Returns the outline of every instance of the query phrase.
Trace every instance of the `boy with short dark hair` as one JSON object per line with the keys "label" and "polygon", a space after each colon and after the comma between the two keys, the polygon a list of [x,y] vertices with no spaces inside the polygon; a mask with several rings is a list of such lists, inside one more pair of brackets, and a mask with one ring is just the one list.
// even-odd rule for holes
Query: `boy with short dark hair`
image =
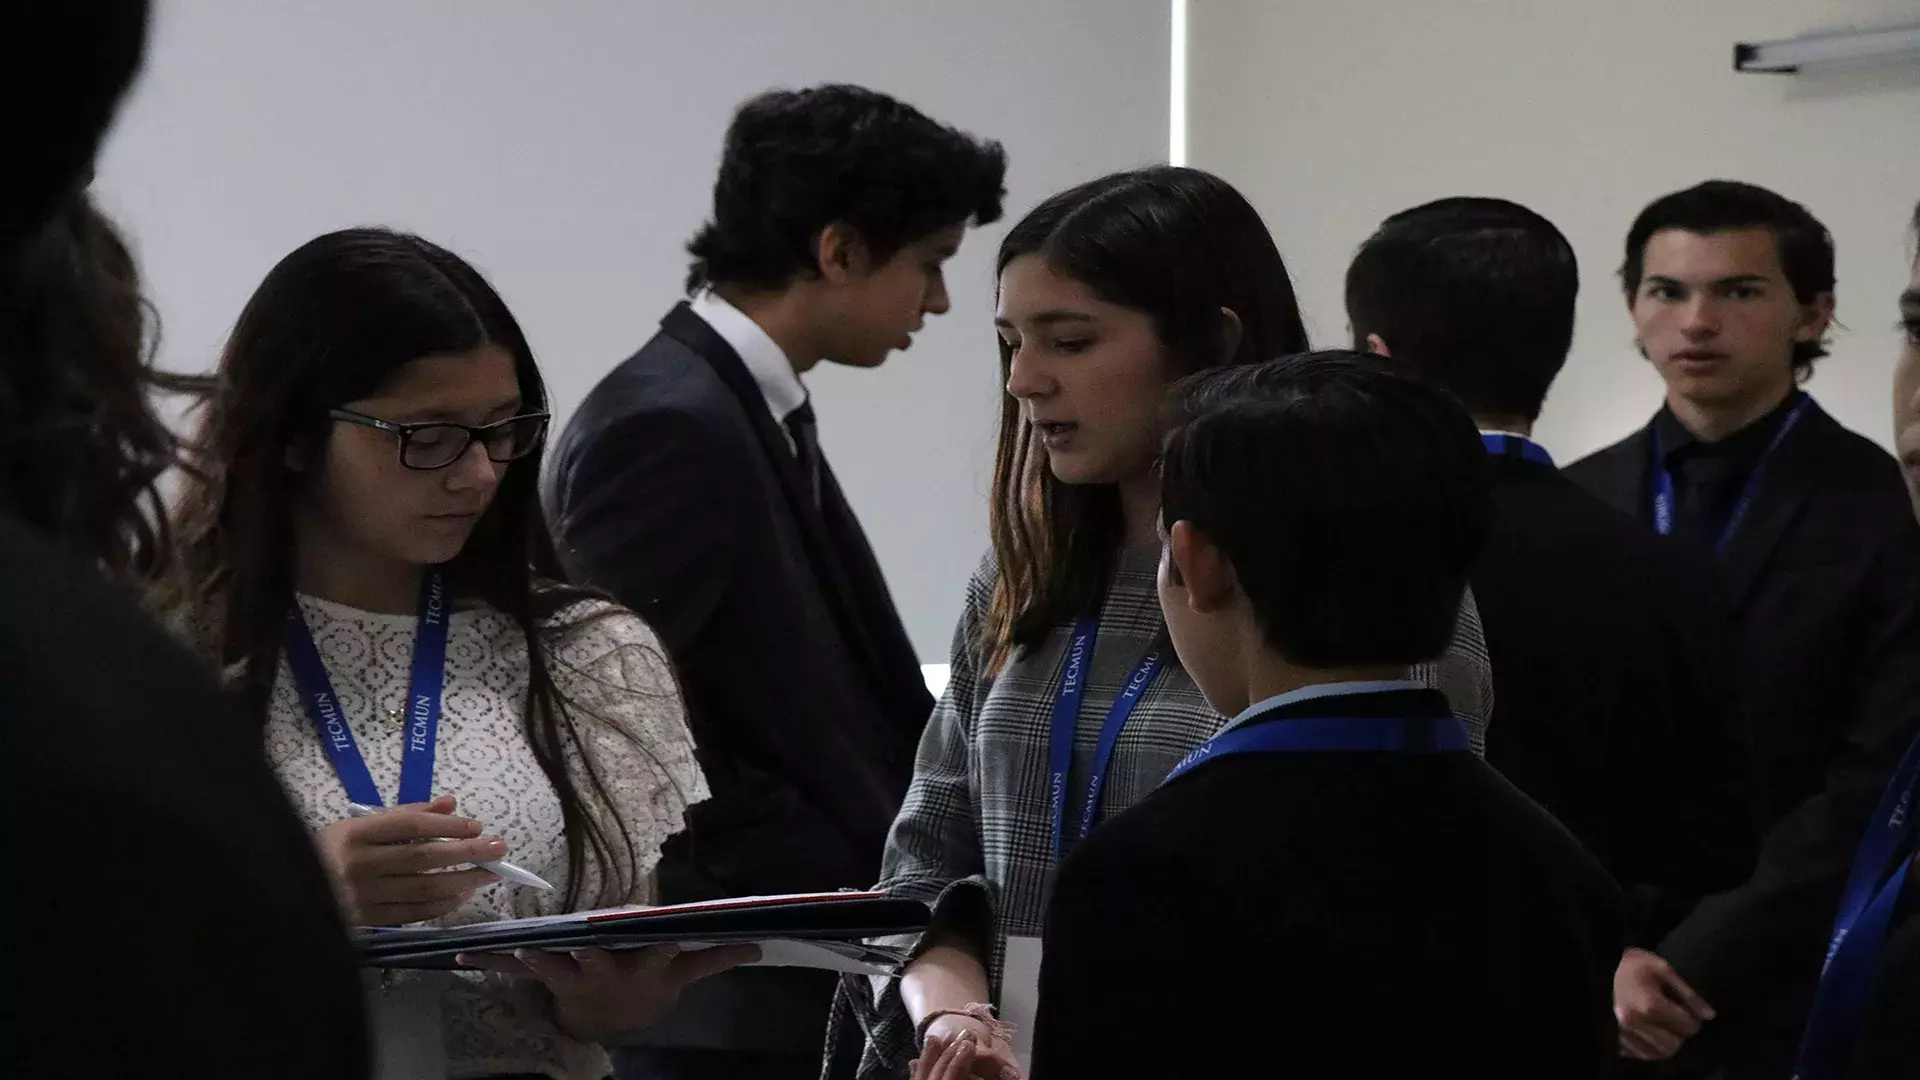
{"label": "boy with short dark hair", "polygon": [[[572,567],[649,621],[676,661],[694,738],[714,796],[688,813],[689,829],[666,848],[659,878],[663,901],[867,887],[878,879],[883,843],[908,786],[918,739],[934,704],[875,557],[822,452],[803,375],[823,362],[871,369],[908,345],[926,317],[948,311],[943,269],[968,228],[1000,217],[1006,159],[1001,147],[953,129],[886,95],[853,85],[764,93],[741,106],[727,134],[710,219],[690,242],[689,297],[665,316],[658,334],[591,391],[556,444],[544,500]],[[621,1074],[668,1080],[744,1077],[814,1079],[834,979],[826,972],[739,970],[696,989],[621,1067]]]}
{"label": "boy with short dark hair", "polygon": [[1063,863],[1048,914],[1033,1072],[1046,1079],[1181,1076],[1580,1078],[1606,1076],[1615,1051],[1610,986],[1622,939],[1618,893],[1601,868],[1560,825],[1473,755],[1443,696],[1405,682],[1408,669],[1442,651],[1486,529],[1486,457],[1471,420],[1445,392],[1353,352],[1326,352],[1211,374],[1189,384],[1163,459],[1161,602],[1179,659],[1218,711],[1235,718],[1142,803],[1098,828]]}

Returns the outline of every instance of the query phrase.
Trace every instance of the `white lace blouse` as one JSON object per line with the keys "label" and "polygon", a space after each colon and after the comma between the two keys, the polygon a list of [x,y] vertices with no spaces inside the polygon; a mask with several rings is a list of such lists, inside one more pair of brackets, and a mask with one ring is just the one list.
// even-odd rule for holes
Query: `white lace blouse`
{"label": "white lace blouse", "polygon": [[[602,895],[603,882],[590,864],[583,869],[582,907],[645,902],[645,882],[667,837],[681,829],[686,808],[708,796],[670,669],[655,635],[636,615],[600,601],[582,601],[551,619],[546,652],[553,681],[565,699],[615,813],[631,835],[633,886]],[[555,893],[500,883],[484,888],[441,925],[561,913],[569,874],[560,802],[537,762],[522,723],[529,675],[525,640],[511,619],[488,607],[455,610],[450,623],[433,791],[457,797],[457,812],[507,840],[508,859],[555,884]],[[540,986],[481,973],[410,972],[368,982],[381,1076],[462,1078],[527,1072],[563,1080],[600,1080],[610,1069],[603,1049],[575,1042],[556,1029]],[[372,613],[305,596],[299,601],[362,754],[387,805],[396,798],[403,750],[402,725],[416,617]],[[283,656],[272,696],[265,744],[278,777],[305,821],[316,829],[347,817],[348,800],[291,681]],[[578,747],[569,747],[569,771],[611,840],[618,844],[619,831],[593,799]]]}

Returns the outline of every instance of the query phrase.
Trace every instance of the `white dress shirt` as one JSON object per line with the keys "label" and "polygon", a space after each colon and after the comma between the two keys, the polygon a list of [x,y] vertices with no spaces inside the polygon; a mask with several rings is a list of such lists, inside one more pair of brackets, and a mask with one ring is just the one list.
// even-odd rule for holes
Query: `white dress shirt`
{"label": "white dress shirt", "polygon": [[751,318],[710,290],[704,290],[688,301],[690,309],[713,329],[741,358],[760,391],[770,414],[787,440],[790,450],[795,449],[792,434],[785,424],[787,417],[807,401],[807,392],[788,357],[777,343]]}

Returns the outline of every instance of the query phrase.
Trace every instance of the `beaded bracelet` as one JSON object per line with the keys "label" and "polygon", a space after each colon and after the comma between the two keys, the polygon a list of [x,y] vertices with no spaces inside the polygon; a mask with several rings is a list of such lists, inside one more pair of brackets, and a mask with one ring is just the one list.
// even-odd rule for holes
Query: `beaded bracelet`
{"label": "beaded bracelet", "polygon": [[985,1003],[970,1003],[963,1008],[934,1011],[921,1020],[915,1031],[915,1045],[924,1049],[927,1032],[933,1023],[944,1017],[951,1016],[965,1017],[977,1021],[987,1029],[989,1039],[1010,1042],[1016,1026],[995,1018],[993,1005]]}

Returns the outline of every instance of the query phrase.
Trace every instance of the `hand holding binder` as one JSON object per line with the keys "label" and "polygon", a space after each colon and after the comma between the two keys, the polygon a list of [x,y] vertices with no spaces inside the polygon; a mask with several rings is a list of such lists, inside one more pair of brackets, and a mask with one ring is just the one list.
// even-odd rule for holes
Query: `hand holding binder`
{"label": "hand holding binder", "polygon": [[672,1010],[685,987],[728,969],[760,960],[759,946],[742,944],[685,952],[670,944],[617,952],[591,947],[566,951],[520,949],[511,954],[461,954],[455,958],[462,965],[541,981],[553,996],[556,1018],[567,1033],[582,1041],[600,1041],[649,1028]]}

